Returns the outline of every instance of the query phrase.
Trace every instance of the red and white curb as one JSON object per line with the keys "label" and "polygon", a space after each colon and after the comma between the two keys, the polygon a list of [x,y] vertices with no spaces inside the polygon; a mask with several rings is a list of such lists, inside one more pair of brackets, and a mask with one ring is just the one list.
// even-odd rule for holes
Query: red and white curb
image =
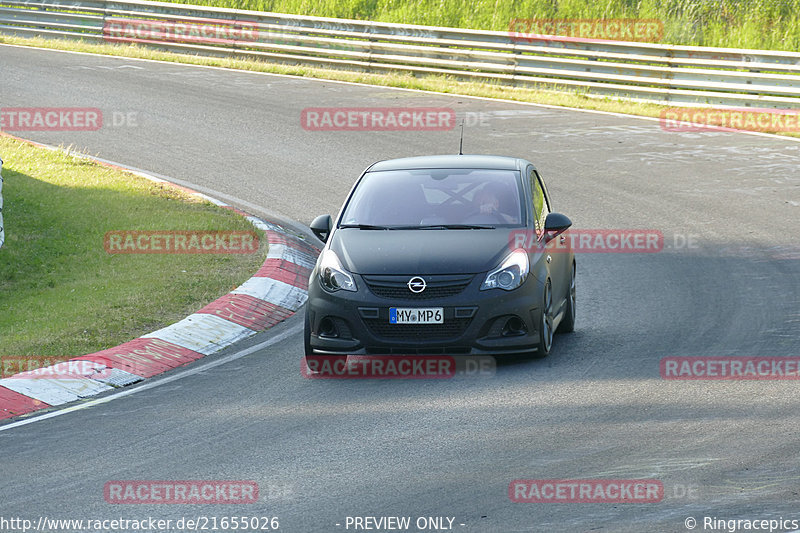
{"label": "red and white curb", "polygon": [[209,196],[140,172],[135,173],[152,180],[167,183],[245,216],[254,226],[265,231],[269,246],[267,258],[255,275],[233,291],[174,324],[112,348],[70,359],[85,362],[74,366],[65,377],[40,377],[49,375],[58,376],[64,371],[49,367],[0,379],[0,420],[79,400],[134,383],[189,363],[267,329],[284,320],[300,309],[307,299],[308,279],[320,250],[277,224],[254,217]]}

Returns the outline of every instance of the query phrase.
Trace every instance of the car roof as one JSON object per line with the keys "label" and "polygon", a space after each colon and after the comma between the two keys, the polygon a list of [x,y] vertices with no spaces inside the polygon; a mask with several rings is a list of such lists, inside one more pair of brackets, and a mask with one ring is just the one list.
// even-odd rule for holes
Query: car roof
{"label": "car roof", "polygon": [[374,164],[369,168],[368,172],[392,170],[399,170],[445,168],[488,169],[503,170],[518,170],[530,163],[520,158],[494,155],[431,155],[403,158],[381,161]]}

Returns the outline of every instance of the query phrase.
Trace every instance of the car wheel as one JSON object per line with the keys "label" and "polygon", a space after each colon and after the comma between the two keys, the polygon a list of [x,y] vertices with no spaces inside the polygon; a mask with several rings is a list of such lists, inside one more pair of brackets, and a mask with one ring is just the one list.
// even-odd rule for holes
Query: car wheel
{"label": "car wheel", "polygon": [[552,346],[554,330],[553,332],[552,298],[551,283],[549,278],[545,285],[543,293],[542,310],[540,314],[539,327],[539,341],[537,345],[537,352],[536,356],[540,358],[546,357],[550,352]]}
{"label": "car wheel", "polygon": [[567,299],[567,306],[565,310],[565,315],[561,322],[557,331],[560,333],[568,333],[574,331],[576,314],[576,266],[574,262],[571,269]]}

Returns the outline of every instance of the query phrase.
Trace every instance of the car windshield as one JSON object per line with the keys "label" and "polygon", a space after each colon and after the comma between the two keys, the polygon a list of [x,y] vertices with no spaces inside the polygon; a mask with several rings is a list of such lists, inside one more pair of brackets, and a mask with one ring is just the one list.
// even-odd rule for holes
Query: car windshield
{"label": "car windshield", "polygon": [[340,225],[346,227],[359,227],[363,229],[404,228],[461,229],[518,225],[523,224],[519,176],[518,171],[482,169],[425,169],[370,172],[363,177],[347,205]]}

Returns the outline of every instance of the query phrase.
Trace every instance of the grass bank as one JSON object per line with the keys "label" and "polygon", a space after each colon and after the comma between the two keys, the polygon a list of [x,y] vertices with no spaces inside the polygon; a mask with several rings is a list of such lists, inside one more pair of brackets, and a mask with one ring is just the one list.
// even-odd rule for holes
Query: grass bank
{"label": "grass bank", "polygon": [[252,225],[238,215],[173,188],[57,151],[46,150],[0,135],[0,154],[3,158],[5,243],[0,250],[0,355],[76,356],[111,347],[179,320],[248,279],[260,266],[265,255],[265,238],[256,254],[108,254],[103,244],[106,232],[117,230],[185,230],[254,231]]}

